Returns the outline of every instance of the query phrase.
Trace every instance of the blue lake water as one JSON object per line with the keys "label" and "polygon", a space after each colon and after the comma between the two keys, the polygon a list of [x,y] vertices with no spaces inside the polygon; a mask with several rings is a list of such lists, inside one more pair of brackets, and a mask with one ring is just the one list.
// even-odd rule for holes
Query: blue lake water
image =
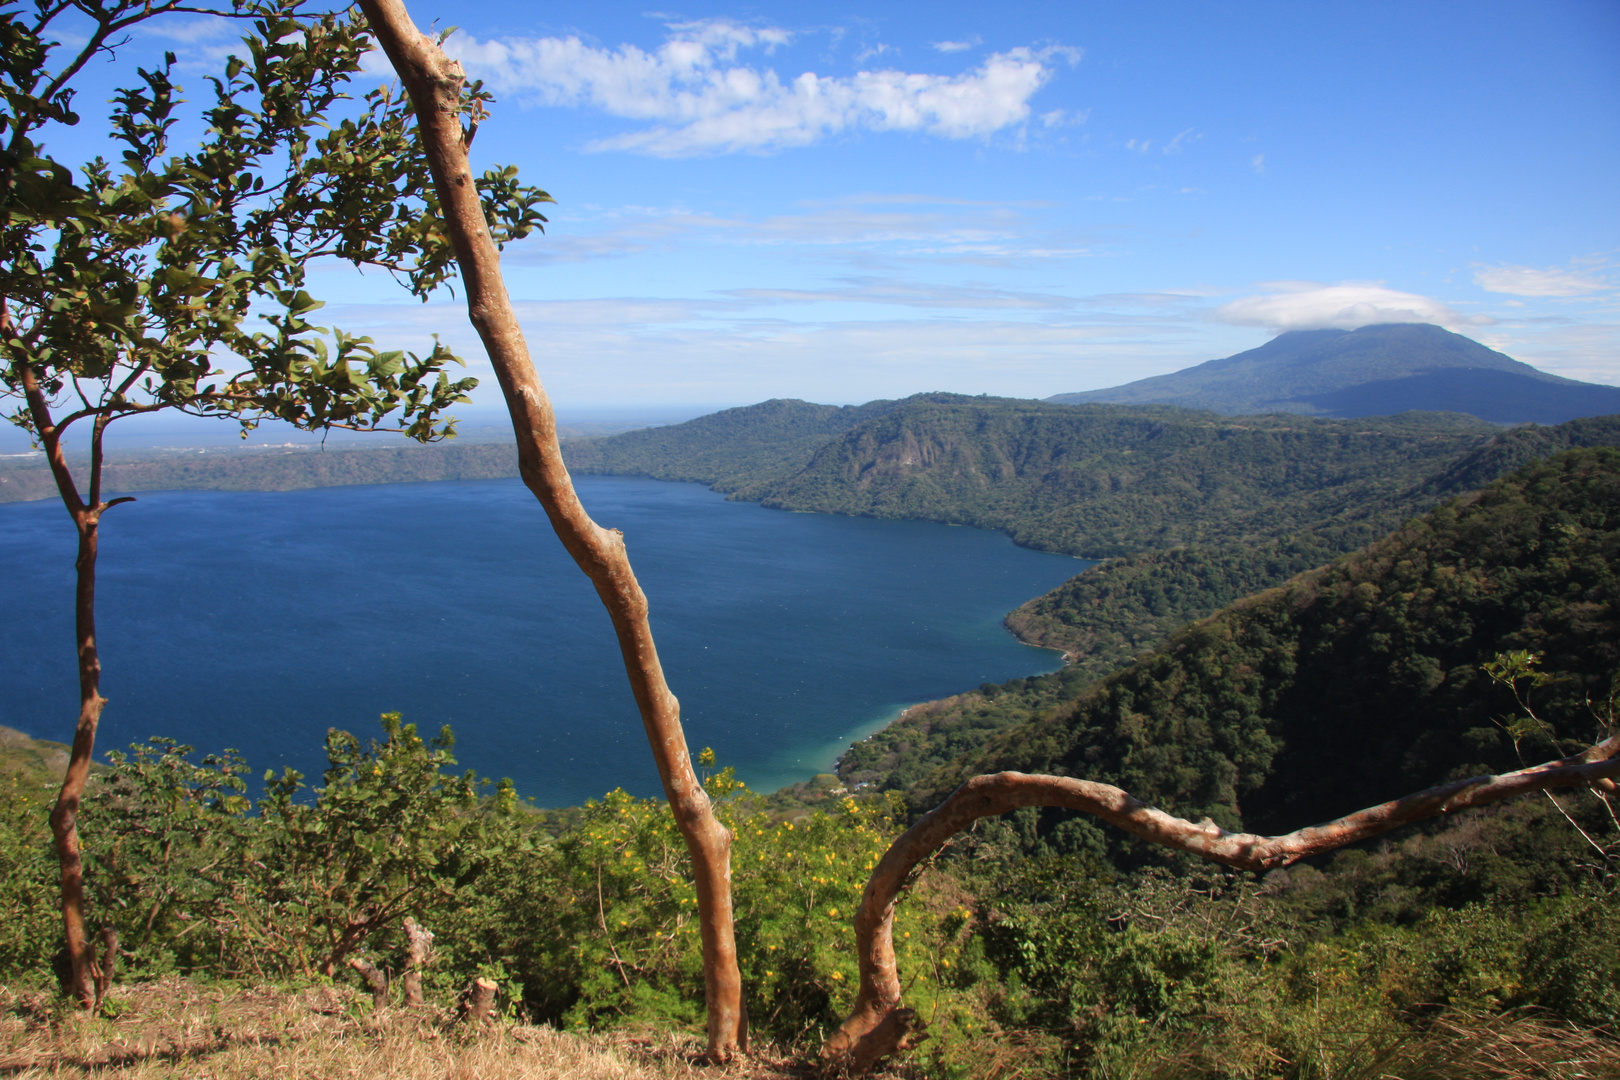
{"label": "blue lake water", "polygon": [[[515,781],[521,793],[546,806],[575,804],[619,786],[647,796],[660,790],[608,619],[585,578],[569,561],[533,497],[515,480],[334,488],[282,493],[149,492],[103,519],[98,597],[105,708],[98,751],[162,734],[205,750],[238,748],[256,770],[290,766],[318,778],[324,732],[334,726],[371,737],[379,712],[398,711],[426,732],[453,725],[461,765]],[[941,525],[787,513],[725,499],[697,485],[582,476],[580,495],[597,522],[622,529],[650,604],[660,652],[694,751],[708,745],[750,785],[765,791],[828,770],[838,752],[915,702],[1057,668],[1058,654],[1018,644],[1000,623],[1006,612],[1084,569],[1078,560],[1017,548],[1003,534]],[[59,502],[0,505],[0,563],[7,613],[0,625],[0,724],[67,742],[77,710],[72,634],[73,530]]]}

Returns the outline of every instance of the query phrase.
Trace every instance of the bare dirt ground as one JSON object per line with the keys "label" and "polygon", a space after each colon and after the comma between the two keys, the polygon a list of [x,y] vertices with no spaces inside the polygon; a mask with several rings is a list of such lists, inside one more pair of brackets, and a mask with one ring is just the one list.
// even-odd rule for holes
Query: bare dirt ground
{"label": "bare dirt ground", "polygon": [[209,988],[174,980],[113,989],[105,1016],[87,1019],[47,992],[17,994],[0,987],[0,1077],[16,1080],[74,1077],[205,1080],[333,1080],[337,1078],[483,1080],[804,1080],[816,1071],[769,1047],[736,1065],[718,1069],[703,1064],[699,1040],[665,1033],[578,1035],[543,1027],[495,1024],[474,1032],[457,1025],[451,1013],[433,1009],[372,1011],[368,1000],[344,988],[317,988],[295,993],[272,989]]}

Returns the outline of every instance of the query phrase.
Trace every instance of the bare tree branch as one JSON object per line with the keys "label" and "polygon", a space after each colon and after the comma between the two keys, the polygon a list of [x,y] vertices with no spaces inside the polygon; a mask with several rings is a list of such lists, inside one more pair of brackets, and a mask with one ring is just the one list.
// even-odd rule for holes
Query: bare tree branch
{"label": "bare tree branch", "polygon": [[1244,870],[1264,871],[1384,833],[1415,821],[1494,803],[1518,795],[1555,788],[1588,787],[1620,774],[1620,736],[1613,736],[1579,754],[1507,774],[1480,776],[1428,789],[1321,824],[1276,837],[1227,832],[1208,819],[1196,824],[1163,812],[1111,785],[1066,777],[1005,772],[971,778],[891,845],[869,879],[855,922],[861,981],[854,1012],[822,1046],[823,1057],[866,1068],[897,1049],[906,1027],[885,1022],[901,1005],[901,985],[892,944],[895,907],[910,872],[922,861],[979,818],[1029,806],[1056,806],[1090,813],[1143,839]]}

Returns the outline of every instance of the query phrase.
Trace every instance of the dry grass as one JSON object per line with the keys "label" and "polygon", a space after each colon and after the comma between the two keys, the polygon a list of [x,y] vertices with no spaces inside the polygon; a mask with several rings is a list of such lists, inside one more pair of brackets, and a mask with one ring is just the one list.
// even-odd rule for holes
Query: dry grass
{"label": "dry grass", "polygon": [[1256,1080],[1286,1076],[1312,1080],[1615,1080],[1620,1077],[1620,1044],[1607,1029],[1585,1029],[1523,1009],[1505,1013],[1450,1013],[1417,1028],[1391,1028],[1372,1032],[1319,1031],[1314,1038],[1293,1041],[1293,1061],[1264,1039],[1245,1036],[1241,1031],[1214,1029],[1203,1039],[1185,1039],[1180,1046],[1146,1046],[1140,1055],[1113,1063],[1105,1075],[1120,1080],[1185,1080],[1190,1077],[1221,1077],[1227,1080]]}
{"label": "dry grass", "polygon": [[[195,1080],[435,1080],[824,1080],[811,1063],[768,1049],[735,1066],[714,1069],[701,1062],[701,1041],[666,1031],[576,1035],[542,1027],[496,1026],[468,1034],[446,1012],[391,1010],[373,1014],[366,998],[348,988],[318,988],[298,992],[210,988],[175,980],[116,989],[112,996],[116,1017],[83,1018],[50,993],[14,994],[0,987],[0,1080],[104,1078]],[[1230,1030],[1174,1046],[1144,1047],[1141,1057],[1111,1063],[1104,1075],[1143,1080],[1294,1075],[1321,1080],[1596,1080],[1620,1077],[1620,1043],[1601,1031],[1586,1031],[1523,1011],[1503,1015],[1457,1015],[1438,1020],[1423,1030],[1324,1039],[1310,1059],[1290,1063],[1273,1053],[1258,1061],[1256,1041]],[[1057,1055],[1017,1034],[985,1043],[958,1064],[972,1075],[1024,1080],[1044,1077]],[[922,1062],[912,1062],[903,1075],[926,1075]]]}
{"label": "dry grass", "polygon": [[337,1078],[487,1080],[786,1080],[811,1075],[788,1059],[766,1051],[734,1067],[715,1069],[701,1063],[699,1041],[669,1033],[576,1036],[541,1027],[495,1026],[471,1035],[455,1027],[446,1013],[390,1010],[374,1015],[360,996],[345,989],[321,988],[294,993],[271,990],[209,989],[176,980],[117,989],[110,996],[116,1016],[92,1019],[73,1014],[48,995],[15,995],[0,989],[0,1077],[22,1080],[75,1077],[206,1080],[333,1080]]}

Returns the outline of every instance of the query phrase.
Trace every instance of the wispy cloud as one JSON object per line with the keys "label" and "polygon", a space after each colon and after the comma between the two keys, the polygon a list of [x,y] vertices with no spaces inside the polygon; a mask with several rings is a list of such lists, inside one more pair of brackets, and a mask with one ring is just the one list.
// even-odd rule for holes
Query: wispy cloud
{"label": "wispy cloud", "polygon": [[[834,402],[901,396],[932,389],[1033,397],[1110,385],[1182,368],[1209,358],[1206,329],[1198,320],[1206,298],[1192,293],[1132,294],[1038,299],[1053,306],[1024,306],[1017,294],[988,287],[958,287],[951,305],[953,288],[894,279],[836,283],[824,290],[765,289],[704,299],[626,297],[551,301],[515,300],[537,366],[558,403],[575,406],[609,402],[737,402],[787,396]],[[322,315],[352,331],[368,333],[392,347],[428,348],[434,332],[469,358],[469,371],[486,381],[478,393],[481,404],[497,403],[499,394],[461,306],[447,301],[428,304],[335,304]],[[807,318],[782,306],[803,301],[845,300],[856,287],[922,311],[859,319],[831,307],[824,318]]]}
{"label": "wispy cloud", "polygon": [[143,36],[149,36],[188,45],[205,42],[239,38],[247,28],[228,20],[211,16],[201,15],[193,18],[169,19],[153,19],[139,24],[137,32]]}
{"label": "wispy cloud", "polygon": [[1508,322],[1479,337],[1485,344],[1543,369],[1566,377],[1612,385],[1620,384],[1620,322],[1591,322],[1542,317]]}
{"label": "wispy cloud", "polygon": [[1554,267],[1544,269],[1513,265],[1477,266],[1472,279],[1485,291],[1521,296],[1538,297],[1570,297],[1587,295],[1613,287],[1608,282],[1588,271]]}
{"label": "wispy cloud", "polygon": [[597,140],[587,149],[627,151],[663,157],[744,151],[765,152],[806,145],[846,131],[915,131],[953,139],[986,136],[1024,123],[1031,114],[1030,98],[1053,77],[1059,64],[1077,62],[1079,51],[1062,47],[1016,48],[990,55],[976,69],[951,76],[877,69],[844,77],[806,72],[786,81],[772,68],[744,63],[738,56],[744,49],[770,51],[793,40],[788,30],[715,20],[670,25],[667,40],[651,53],[629,44],[610,49],[587,44],[578,37],[484,40],[458,32],[446,48],[495,90],[545,105],[595,108],[615,117],[652,123],[650,127]]}
{"label": "wispy cloud", "polygon": [[1271,282],[1269,293],[1235,300],[1217,308],[1212,315],[1215,320],[1235,325],[1264,327],[1276,331],[1334,328],[1349,330],[1380,323],[1425,322],[1453,328],[1489,325],[1495,321],[1486,315],[1462,315],[1443,302],[1417,294],[1388,289],[1377,283],[1348,283],[1330,286],[1311,282]]}
{"label": "wispy cloud", "polygon": [[969,39],[931,42],[931,47],[942,53],[953,53],[967,51],[982,43],[981,39],[976,35]]}
{"label": "wispy cloud", "polygon": [[1263,152],[1255,155],[1251,160],[1251,168],[1258,174],[1264,174],[1266,170],[1266,156]]}
{"label": "wispy cloud", "polygon": [[1116,250],[1120,237],[1103,228],[1085,234],[1048,227],[1038,214],[1046,204],[948,198],[902,193],[861,195],[801,205],[794,212],[755,217],[706,213],[679,208],[631,207],[580,212],[556,218],[548,232],[508,248],[506,259],[514,265],[583,261],[626,256],[683,245],[800,248],[845,259],[908,259],[993,265],[1108,255]]}
{"label": "wispy cloud", "polygon": [[1162,149],[1163,154],[1173,154],[1181,152],[1188,143],[1203,138],[1202,134],[1197,134],[1193,128],[1188,128],[1175,135]]}
{"label": "wispy cloud", "polygon": [[727,295],[749,302],[784,304],[809,303],[859,303],[927,309],[1048,311],[1071,309],[1076,306],[1073,300],[1064,296],[988,286],[926,283],[871,276],[845,278],[833,286],[816,289],[758,288],[728,290]]}

